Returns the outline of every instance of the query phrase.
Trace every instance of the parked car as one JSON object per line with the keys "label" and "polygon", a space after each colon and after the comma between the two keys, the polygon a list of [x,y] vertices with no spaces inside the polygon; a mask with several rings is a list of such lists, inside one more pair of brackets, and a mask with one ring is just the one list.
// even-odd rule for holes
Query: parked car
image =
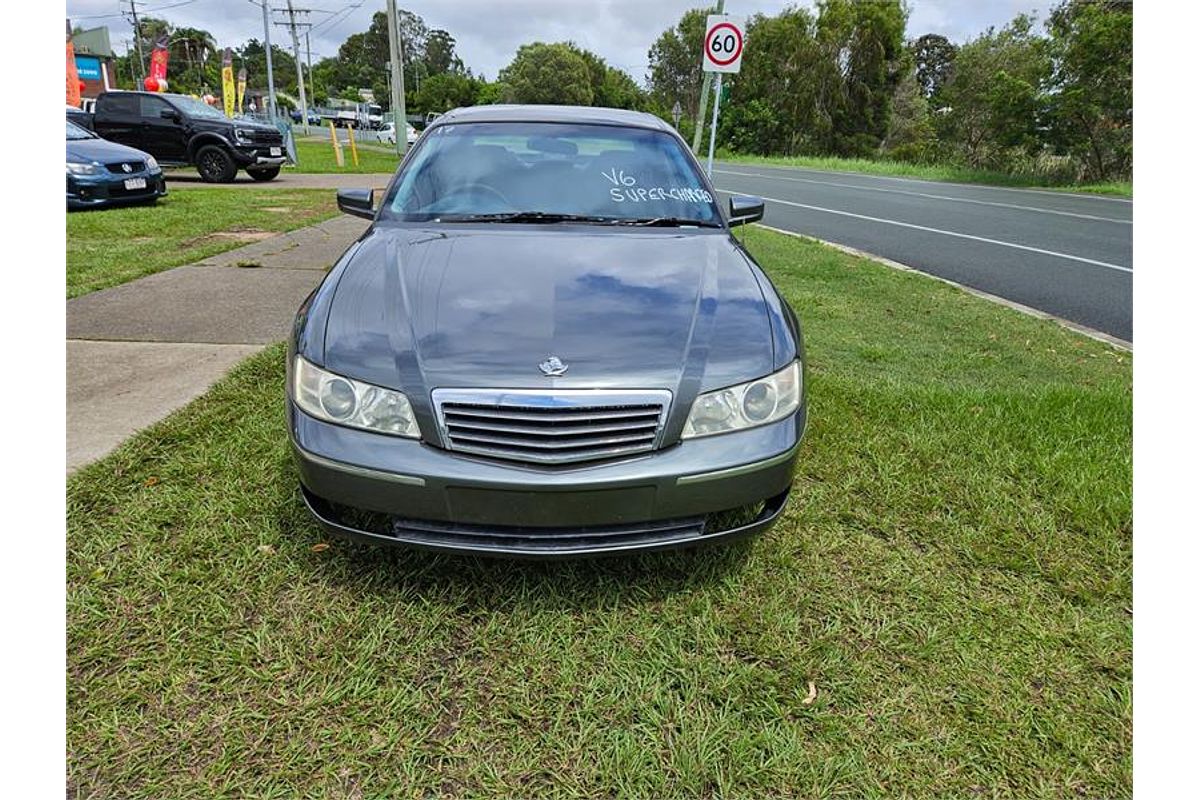
{"label": "parked car", "polygon": [[[396,134],[396,130],[394,122],[385,122],[378,133],[380,141],[393,145],[397,143]],[[406,142],[409,147],[415,144],[420,135],[411,124],[406,124]]]}
{"label": "parked car", "polygon": [[427,130],[376,206],[371,189],[339,191],[338,207],[373,223],[345,253],[298,312],[288,350],[288,429],[306,505],[327,532],[354,539],[440,550],[529,557],[574,556],[686,546],[763,531],[783,513],[806,420],[803,343],[798,319],[730,228],[763,217],[762,198],[733,197],[726,218],[711,185],[680,135],[654,115],[613,109],[558,106],[480,106],[446,113]]}
{"label": "parked car", "polygon": [[161,169],[152,155],[133,148],[107,141],[86,129],[66,121],[66,153],[67,205],[69,210],[119,203],[142,202],[152,203],[168,193]]}
{"label": "parked car", "polygon": [[231,182],[239,169],[244,169],[254,180],[269,181],[276,177],[285,161],[283,134],[273,126],[242,118],[228,118],[220,110],[194,98],[177,94],[123,91],[111,91],[98,95],[93,130],[106,139],[141,149],[153,155],[163,166],[195,166],[205,182]]}

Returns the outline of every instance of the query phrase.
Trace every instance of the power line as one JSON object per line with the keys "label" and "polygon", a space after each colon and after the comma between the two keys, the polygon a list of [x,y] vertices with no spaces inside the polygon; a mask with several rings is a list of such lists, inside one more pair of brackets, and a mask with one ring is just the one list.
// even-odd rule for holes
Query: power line
{"label": "power line", "polygon": [[364,0],[359,0],[359,2],[350,4],[335,12],[331,12],[331,16],[319,23],[312,29],[312,33],[319,33],[325,30],[330,30],[337,25],[349,17],[349,15],[362,6]]}

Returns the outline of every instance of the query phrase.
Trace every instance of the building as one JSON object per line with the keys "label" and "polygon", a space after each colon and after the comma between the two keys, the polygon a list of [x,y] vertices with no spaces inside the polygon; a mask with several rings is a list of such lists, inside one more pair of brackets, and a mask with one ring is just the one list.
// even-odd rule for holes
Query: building
{"label": "building", "polygon": [[83,85],[81,93],[83,98],[95,98],[101,93],[116,86],[114,58],[107,27],[101,27],[73,32],[71,39],[75,55],[75,63],[79,78]]}

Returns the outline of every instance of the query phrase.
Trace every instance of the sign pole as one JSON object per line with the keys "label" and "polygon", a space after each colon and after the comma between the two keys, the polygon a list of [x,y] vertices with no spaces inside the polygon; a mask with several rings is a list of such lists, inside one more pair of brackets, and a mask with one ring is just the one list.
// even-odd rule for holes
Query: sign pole
{"label": "sign pole", "polygon": [[707,163],[707,175],[711,180],[715,140],[715,136],[717,127],[722,89],[722,81],[724,73],[718,72],[716,76],[715,92],[713,114],[712,118]]}
{"label": "sign pole", "polygon": [[[702,62],[704,66],[704,70],[699,107],[696,124],[693,135],[692,148],[693,153],[699,155],[699,150],[702,139],[702,130],[706,117],[708,96],[712,83],[712,73],[708,68],[706,59],[702,56]],[[724,0],[718,0],[714,15],[722,15],[724,10]]]}

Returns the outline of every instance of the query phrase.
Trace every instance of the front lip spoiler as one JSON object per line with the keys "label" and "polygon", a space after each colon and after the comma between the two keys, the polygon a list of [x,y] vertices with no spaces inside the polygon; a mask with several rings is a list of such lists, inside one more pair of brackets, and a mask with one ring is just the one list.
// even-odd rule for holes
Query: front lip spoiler
{"label": "front lip spoiler", "polygon": [[622,529],[620,536],[633,538],[607,544],[593,544],[574,541],[576,534],[567,529],[558,541],[547,529],[541,529],[538,536],[509,536],[481,529],[477,526],[457,526],[452,523],[397,522],[391,534],[376,533],[349,526],[338,520],[331,505],[301,485],[301,492],[305,505],[324,530],[335,536],[364,543],[408,546],[433,552],[539,560],[545,560],[626,554],[687,547],[751,536],[770,528],[782,514],[791,489],[766,500],[758,517],[748,524],[711,534],[703,533],[703,517],[684,520],[635,524]]}

